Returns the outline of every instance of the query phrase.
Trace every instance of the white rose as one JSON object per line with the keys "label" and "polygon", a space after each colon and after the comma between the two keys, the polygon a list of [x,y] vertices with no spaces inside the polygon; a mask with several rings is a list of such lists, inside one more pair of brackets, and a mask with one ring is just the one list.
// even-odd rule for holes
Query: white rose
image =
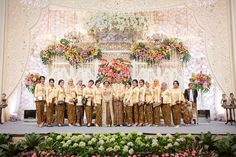
{"label": "white rose", "polygon": [[67,146],[68,148],[68,144],[66,143],[64,143],[62,147],[66,148]]}
{"label": "white rose", "polygon": [[130,155],[134,154],[134,151],[132,147],[129,151],[128,151]]}
{"label": "white rose", "polygon": [[115,140],[116,139],[112,137],[110,140],[110,142],[114,142]]}
{"label": "white rose", "polygon": [[133,147],[133,143],[132,142],[128,142],[127,145],[131,147]]}
{"label": "white rose", "polygon": [[98,149],[98,150],[103,151],[104,149],[103,145],[102,147],[101,145]]}
{"label": "white rose", "polygon": [[152,147],[157,147],[158,145],[158,143],[157,142],[153,142],[152,145]]}
{"label": "white rose", "polygon": [[119,151],[120,150],[120,146],[116,145],[115,147],[114,145],[114,151]]}
{"label": "white rose", "polygon": [[61,140],[62,138],[61,134],[60,136],[59,134],[56,138],[56,140]]}
{"label": "white rose", "polygon": [[73,142],[70,140],[69,140],[65,143],[69,145]]}
{"label": "white rose", "polygon": [[79,145],[79,147],[84,148],[86,145],[86,143],[84,142],[80,142]]}
{"label": "white rose", "polygon": [[90,138],[91,140],[91,136],[89,135],[85,135],[85,138],[89,140]]}
{"label": "white rose", "polygon": [[175,141],[174,146],[179,146],[179,144],[180,143],[176,142]]}
{"label": "white rose", "polygon": [[99,140],[98,144],[101,145],[105,144],[104,143],[104,140]]}
{"label": "white rose", "polygon": [[127,153],[129,151],[129,147],[128,146],[124,146],[123,151],[123,152]]}
{"label": "white rose", "polygon": [[92,141],[88,141],[88,145],[92,145],[93,142]]}
{"label": "white rose", "polygon": [[158,133],[157,132],[157,137],[162,137],[162,134]]}
{"label": "white rose", "polygon": [[96,138],[93,138],[92,137],[91,142],[96,143],[97,141],[97,139]]}
{"label": "white rose", "polygon": [[112,152],[113,150],[113,148],[112,147],[108,147],[106,150],[106,152]]}
{"label": "white rose", "polygon": [[78,143],[74,143],[73,146],[74,147],[78,147],[79,146]]}
{"label": "white rose", "polygon": [[168,143],[167,147],[170,148],[172,148],[174,146],[170,143]]}

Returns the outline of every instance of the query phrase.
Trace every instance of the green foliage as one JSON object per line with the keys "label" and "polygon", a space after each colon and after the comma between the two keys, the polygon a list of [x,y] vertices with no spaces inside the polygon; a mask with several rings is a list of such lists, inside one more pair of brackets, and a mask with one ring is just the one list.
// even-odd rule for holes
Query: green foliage
{"label": "green foliage", "polygon": [[217,153],[219,156],[220,157],[235,157],[236,155],[236,136],[234,135],[235,136],[231,135],[226,136],[228,137],[222,139],[221,142],[218,142],[215,144]]}
{"label": "green foliage", "polygon": [[205,133],[201,133],[201,135],[200,136],[196,136],[196,138],[195,138],[197,142],[196,145],[197,143],[197,149],[201,155],[206,156],[214,156],[215,154],[216,146],[215,148],[215,143],[219,141],[216,140],[216,136],[213,135],[209,132]]}
{"label": "green foliage", "polygon": [[32,150],[36,149],[37,145],[38,146],[43,142],[44,138],[43,136],[42,138],[42,136],[38,134],[33,133],[31,134],[27,134],[23,137],[25,137],[25,140],[22,141],[23,145],[25,146],[26,150]]}
{"label": "green foliage", "polygon": [[16,144],[12,143],[4,144],[0,145],[0,151],[1,157],[11,157],[15,156],[19,153],[23,151],[25,148],[22,144],[21,142],[17,142]]}
{"label": "green foliage", "polygon": [[0,145],[4,144],[8,144],[8,143],[12,142],[12,136],[8,134],[0,134]]}
{"label": "green foliage", "polygon": [[185,53],[184,54],[180,59],[182,63],[186,63],[190,61],[191,57],[190,53],[188,51]]}
{"label": "green foliage", "polygon": [[64,38],[60,40],[60,43],[65,46],[69,44],[69,41],[66,39]]}

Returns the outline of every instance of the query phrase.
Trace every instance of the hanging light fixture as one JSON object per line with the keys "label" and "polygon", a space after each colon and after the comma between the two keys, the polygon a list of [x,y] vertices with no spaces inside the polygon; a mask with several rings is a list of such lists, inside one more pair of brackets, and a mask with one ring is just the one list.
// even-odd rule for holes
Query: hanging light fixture
{"label": "hanging light fixture", "polygon": [[201,7],[207,7],[211,6],[211,7],[216,5],[216,4],[218,0],[195,0],[196,3]]}
{"label": "hanging light fixture", "polygon": [[20,3],[27,7],[32,8],[40,8],[44,7],[48,5],[48,1],[50,0],[20,0]]}

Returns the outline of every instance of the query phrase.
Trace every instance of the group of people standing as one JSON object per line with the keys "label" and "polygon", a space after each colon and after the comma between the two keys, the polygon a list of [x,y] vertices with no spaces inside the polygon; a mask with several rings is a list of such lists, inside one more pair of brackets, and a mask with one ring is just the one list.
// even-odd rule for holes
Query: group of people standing
{"label": "group of people standing", "polygon": [[[50,127],[54,121],[53,115],[55,115],[55,123],[59,126],[64,126],[65,112],[68,114],[68,126],[81,126],[85,124],[89,127],[91,126],[94,113],[95,113],[95,126],[142,126],[146,125],[150,126],[154,125],[159,126],[161,125],[161,118],[163,117],[165,126],[167,127],[171,126],[171,122],[172,120],[175,127],[179,127],[181,123],[181,118],[183,118],[183,122],[187,125],[191,124],[192,122],[197,123],[197,91],[192,89],[192,83],[189,83],[189,88],[183,92],[179,87],[179,83],[176,79],[173,83],[173,88],[168,88],[167,83],[163,82],[160,86],[158,80],[154,80],[153,84],[147,81],[146,82],[142,79],[138,81],[135,79],[124,84],[117,78],[114,83],[109,82],[108,80],[101,82],[101,80],[94,81],[90,79],[86,87],[81,79],[75,85],[72,78],[69,80],[66,87],[64,87],[64,80],[58,80],[58,86],[55,85],[54,79],[49,79],[49,85],[45,86],[45,77],[41,75],[40,81],[35,88],[35,96],[37,119],[37,123],[39,127],[43,127],[45,123]],[[43,112],[46,105],[46,116]],[[100,87],[102,82],[104,87]],[[86,119],[84,122],[84,114]]]}

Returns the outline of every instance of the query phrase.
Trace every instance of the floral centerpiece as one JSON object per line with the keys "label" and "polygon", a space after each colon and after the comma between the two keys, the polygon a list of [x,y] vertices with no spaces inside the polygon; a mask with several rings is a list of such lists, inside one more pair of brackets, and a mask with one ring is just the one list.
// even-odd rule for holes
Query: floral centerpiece
{"label": "floral centerpiece", "polygon": [[140,37],[145,30],[147,30],[148,26],[148,22],[146,17],[132,13],[112,13],[110,14],[104,13],[100,14],[95,15],[97,16],[92,16],[86,24],[87,30],[88,28],[88,33],[94,37],[98,40],[100,35],[105,34],[113,33],[118,34],[123,34],[131,38]]}
{"label": "floral centerpiece", "polygon": [[33,94],[34,94],[36,84],[38,83],[41,75],[38,73],[29,73],[29,74],[25,76],[25,78],[24,83],[26,88]]}
{"label": "floral centerpiece", "polygon": [[70,39],[75,39],[69,36],[71,38],[64,38],[59,41],[61,42],[54,42],[54,43],[50,45],[45,49],[40,52],[40,56],[43,64],[46,65],[50,65],[54,61],[55,57],[64,57],[69,63],[71,65],[77,68],[78,64],[81,63],[90,62],[95,59],[100,59],[102,55],[102,52],[94,47],[88,47],[84,49],[80,47],[79,47],[78,43],[74,42]]}
{"label": "floral centerpiece", "polygon": [[130,58],[133,59],[141,61],[146,62],[149,64],[153,64],[160,63],[163,61],[172,59],[172,58],[176,59],[177,58],[180,62],[185,63],[189,61],[191,57],[188,50],[183,44],[181,40],[176,38],[170,38],[164,37],[156,39],[148,43],[140,43],[134,44],[134,45],[131,52],[130,53]]}
{"label": "floral centerpiece", "polygon": [[193,88],[197,90],[198,91],[205,93],[209,91],[211,86],[211,77],[208,75],[201,72],[197,74],[192,74],[192,78],[191,76],[190,80],[193,84]]}
{"label": "floral centerpiece", "polygon": [[105,59],[101,60],[101,64],[99,66],[97,77],[98,79],[102,80],[106,79],[110,79],[115,80],[113,79],[117,78],[121,79],[122,82],[127,82],[131,80],[131,70],[132,66],[130,61],[125,60],[121,59],[117,58],[119,59],[114,59],[111,61],[110,62],[106,60]]}

